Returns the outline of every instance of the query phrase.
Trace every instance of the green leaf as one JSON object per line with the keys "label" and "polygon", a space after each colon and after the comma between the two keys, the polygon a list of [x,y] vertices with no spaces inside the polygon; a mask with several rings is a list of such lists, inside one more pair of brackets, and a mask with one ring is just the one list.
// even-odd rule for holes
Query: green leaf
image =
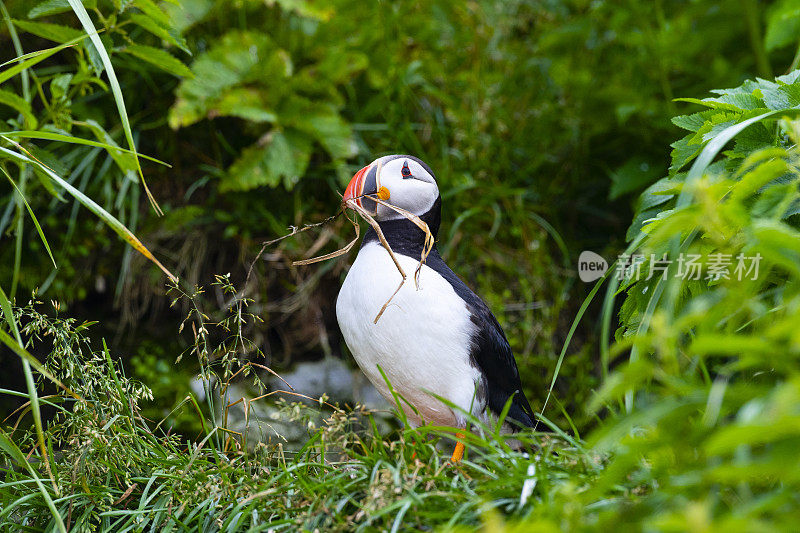
{"label": "green leaf", "polygon": [[208,111],[209,116],[232,116],[242,118],[254,122],[267,122],[271,123],[277,120],[276,114],[270,110],[267,96],[264,91],[258,89],[247,87],[236,87],[225,92]]}
{"label": "green leaf", "polygon": [[717,108],[730,111],[753,110],[762,109],[764,106],[761,100],[757,97],[751,94],[739,93],[728,93],[717,97],[704,99],[707,102],[715,102]]}
{"label": "green leaf", "polygon": [[56,24],[39,22],[33,22],[14,19],[13,22],[15,26],[21,30],[38,36],[50,40],[60,43],[65,43],[74,40],[84,35],[82,31],[66,26]]}
{"label": "green leaf", "polygon": [[176,32],[168,28],[164,27],[147,15],[133,14],[128,17],[132,22],[150,33],[163,40],[174,45],[190,55],[192,55],[184,39]]}
{"label": "green leaf", "polygon": [[60,514],[56,508],[54,503],[49,493],[36,472],[20,449],[16,445],[11,437],[0,427],[0,448],[15,461],[20,464],[24,465],[34,479],[38,489],[44,500],[52,516],[56,526],[59,532],[66,533],[67,531]]}
{"label": "green leaf", "polygon": [[220,191],[232,190],[245,191],[260,186],[276,187],[280,184],[282,179],[286,188],[291,189],[305,172],[310,160],[311,150],[311,141],[308,137],[297,131],[279,131],[275,130],[266,137],[264,146],[258,144],[245,149],[240,157],[230,168],[220,184]]}
{"label": "green leaf", "polygon": [[54,77],[51,81],[50,88],[52,99],[56,101],[62,100],[67,95],[69,86],[73,78],[73,74],[62,74]]}
{"label": "green leaf", "polygon": [[677,126],[692,132],[696,132],[703,126],[705,119],[701,113],[693,113],[695,114],[676,116],[671,119],[672,123]]}
{"label": "green leaf", "polygon": [[121,52],[125,52],[156,66],[160,69],[176,76],[191,78],[194,76],[190,69],[179,60],[164,50],[157,48],[144,45],[133,44],[121,49]]}
{"label": "green leaf", "polygon": [[328,20],[334,13],[333,8],[323,3],[306,0],[274,0],[283,10],[296,12],[302,17],[324,21]]}
{"label": "green leaf", "polygon": [[788,169],[787,163],[782,159],[773,159],[763,163],[745,174],[739,181],[735,183],[731,189],[731,201],[737,202],[757,192],[761,187],[783,175]]}
{"label": "green leaf", "polygon": [[165,27],[170,27],[171,21],[169,15],[165,12],[151,0],[135,0],[133,4],[154,21]]}
{"label": "green leaf", "polygon": [[[637,211],[642,211],[647,210],[664,203],[673,198],[676,193],[679,192],[683,181],[680,174],[672,178],[662,178],[643,191],[639,198],[637,206]],[[685,177],[685,173],[681,176]]]}
{"label": "green leaf", "polygon": [[26,127],[34,129],[38,127],[38,122],[32,111],[30,104],[25,100],[23,98],[12,92],[4,90],[0,90],[0,104],[8,106],[22,114]]}
{"label": "green leaf", "polygon": [[774,110],[790,108],[800,105],[800,84],[785,85],[771,84],[772,83],[763,85],[761,91],[763,96],[764,102],[768,108]]}
{"label": "green leaf", "polygon": [[326,149],[333,159],[346,159],[356,154],[356,147],[352,137],[352,130],[331,104],[314,102],[301,97],[293,97],[287,106],[279,110],[280,121],[285,124],[289,124],[309,134]]}
{"label": "green leaf", "polygon": [[[69,11],[72,9],[68,0],[45,0],[34,7],[28,12],[27,17],[31,19],[57,14]],[[87,8],[96,10],[97,4],[96,0],[82,0],[83,5]]]}
{"label": "green leaf", "polygon": [[[215,117],[215,110],[227,92],[241,84],[248,83],[268,86],[271,100],[277,101],[282,93],[287,91],[288,87],[285,81],[292,72],[293,67],[290,59],[284,51],[276,48],[269,36],[246,32],[233,31],[226,34],[207,52],[199,56],[191,66],[195,78],[183,80],[178,89],[176,102],[170,110],[169,117],[170,126],[175,129],[190,125],[208,116]],[[264,102],[265,110],[272,112],[271,106]]]}
{"label": "green leaf", "polygon": [[203,20],[212,8],[214,4],[213,0],[181,0],[179,4],[176,3],[163,6],[169,16],[171,21],[170,25],[174,30],[180,34],[190,28],[197,23]]}
{"label": "green leaf", "polygon": [[749,335],[739,335],[731,333],[719,334],[703,333],[694,338],[689,347],[689,353],[703,356],[712,355],[735,355],[747,352],[755,352],[768,353],[775,348],[769,342],[762,338]]}
{"label": "green leaf", "polygon": [[672,163],[669,169],[669,173],[673,174],[681,169],[690,161],[695,158],[702,148],[701,146],[688,144],[690,136],[687,136],[674,142],[670,145],[673,149],[671,153]]}

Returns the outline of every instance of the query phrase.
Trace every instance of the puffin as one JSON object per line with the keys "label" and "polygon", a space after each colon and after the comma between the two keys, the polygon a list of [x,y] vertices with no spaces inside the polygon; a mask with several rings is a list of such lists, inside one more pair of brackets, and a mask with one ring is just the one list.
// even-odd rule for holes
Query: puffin
{"label": "puffin", "polygon": [[[396,393],[409,424],[416,428],[426,423],[457,428],[457,441],[451,460],[459,463],[464,453],[463,441],[469,420],[467,413],[488,424],[496,421],[510,398],[510,406],[504,424],[504,433],[534,426],[534,414],[523,390],[517,365],[504,331],[485,302],[463,282],[443,260],[435,244],[426,246],[426,233],[409,218],[386,204],[402,209],[424,221],[435,239],[440,227],[442,200],[434,173],[426,163],[412,155],[388,155],[377,159],[357,172],[350,181],[343,196],[343,206],[355,202],[375,220],[395,257],[388,252],[374,228],[368,230],[341,287],[336,303],[336,315],[345,343],[363,373],[387,401],[394,404]],[[409,276],[404,282],[395,260]]]}

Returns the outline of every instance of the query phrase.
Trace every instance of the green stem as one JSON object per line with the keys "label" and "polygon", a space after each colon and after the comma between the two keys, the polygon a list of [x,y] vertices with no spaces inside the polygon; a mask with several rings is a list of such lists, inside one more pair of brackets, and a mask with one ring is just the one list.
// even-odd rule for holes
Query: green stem
{"label": "green stem", "polygon": [[742,7],[747,24],[749,37],[751,42],[751,46],[755,57],[757,69],[760,76],[769,79],[773,77],[772,69],[767,55],[765,49],[761,32],[761,20],[757,4],[757,0],[741,0]]}

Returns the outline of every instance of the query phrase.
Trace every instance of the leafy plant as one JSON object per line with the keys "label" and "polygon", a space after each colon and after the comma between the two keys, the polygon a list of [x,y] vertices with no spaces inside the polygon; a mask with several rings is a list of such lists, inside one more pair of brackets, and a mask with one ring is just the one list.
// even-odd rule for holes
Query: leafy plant
{"label": "leafy plant", "polygon": [[797,148],[800,106],[800,71],[772,80],[749,81],[733,89],[714,91],[712,98],[686,100],[709,109],[675,118],[674,122],[690,132],[673,145],[671,174],[649,187],[639,199],[638,213],[629,234],[633,241],[627,252],[639,256],[639,261],[621,260],[608,294],[612,298],[617,282],[625,292],[615,344],[609,354],[629,353],[628,360],[609,377],[593,403],[593,410],[605,406],[615,416],[590,439],[596,451],[613,450],[614,456],[597,485],[602,487],[633,478],[649,488],[638,504],[622,512],[622,521],[644,516],[650,526],[660,529],[685,529],[703,523],[715,529],[743,523],[753,527],[789,528],[798,505],[795,468],[800,435],[792,429],[798,411],[797,338],[800,237],[798,221],[800,158]]}

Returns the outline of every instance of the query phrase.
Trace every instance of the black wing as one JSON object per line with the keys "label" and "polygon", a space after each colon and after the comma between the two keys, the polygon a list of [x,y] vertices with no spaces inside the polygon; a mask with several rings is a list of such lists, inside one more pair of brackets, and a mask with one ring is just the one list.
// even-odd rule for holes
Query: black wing
{"label": "black wing", "polygon": [[484,376],[483,391],[488,406],[495,414],[500,414],[509,398],[514,395],[507,417],[519,425],[530,427],[534,426],[534,414],[522,389],[518,368],[508,341],[499,323],[484,301],[473,292],[444,262],[435,248],[427,258],[426,264],[447,280],[456,292],[466,303],[471,313],[471,319],[477,328],[472,339],[471,360]]}

